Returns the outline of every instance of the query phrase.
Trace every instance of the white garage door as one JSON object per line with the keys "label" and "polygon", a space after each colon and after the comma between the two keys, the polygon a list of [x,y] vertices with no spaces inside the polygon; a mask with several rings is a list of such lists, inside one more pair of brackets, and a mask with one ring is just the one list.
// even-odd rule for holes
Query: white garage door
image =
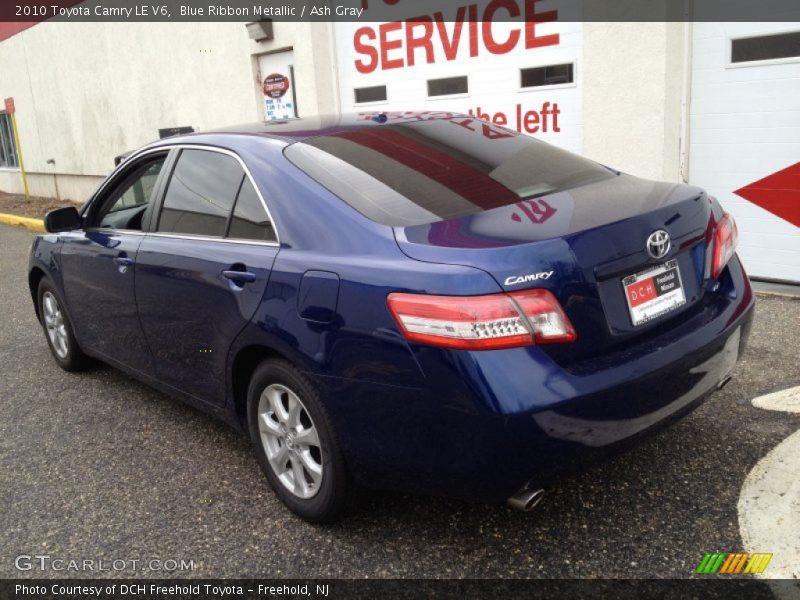
{"label": "white garage door", "polygon": [[750,276],[800,283],[800,23],[695,23],[693,39],[689,182],[704,187],[718,198],[737,221],[740,233],[739,253]]}
{"label": "white garage door", "polygon": [[[334,24],[341,106],[343,112],[442,111],[468,113],[528,134],[576,152],[582,151],[580,82],[581,24],[561,21],[537,23],[533,26],[518,22],[469,23],[463,10],[455,16],[434,12],[410,22],[401,20],[421,16],[398,13],[398,21],[386,23],[340,22]],[[519,0],[513,3],[521,13],[537,5]],[[483,10],[489,3],[478,1],[476,10]]]}

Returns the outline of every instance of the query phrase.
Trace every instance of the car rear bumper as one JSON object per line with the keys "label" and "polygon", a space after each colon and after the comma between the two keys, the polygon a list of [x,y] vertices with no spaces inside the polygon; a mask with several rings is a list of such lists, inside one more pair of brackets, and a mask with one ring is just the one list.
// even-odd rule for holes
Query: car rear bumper
{"label": "car rear bumper", "polygon": [[431,384],[423,390],[323,378],[336,427],[353,473],[363,484],[374,487],[491,501],[504,500],[528,483],[539,486],[596,458],[619,448],[691,411],[730,376],[747,339],[755,305],[747,278],[737,261],[731,268],[728,295],[711,315],[704,315],[702,322],[684,324],[686,333],[679,326],[673,336],[660,340],[657,348],[636,348],[592,371],[567,373],[536,348],[482,353],[459,353],[462,362],[444,361],[432,372],[433,356],[421,361]]}

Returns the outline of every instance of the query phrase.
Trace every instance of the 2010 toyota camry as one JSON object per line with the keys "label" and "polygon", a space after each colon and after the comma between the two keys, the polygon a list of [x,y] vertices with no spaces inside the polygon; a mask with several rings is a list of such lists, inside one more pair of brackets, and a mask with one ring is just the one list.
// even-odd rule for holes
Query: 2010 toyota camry
{"label": "2010 toyota camry", "polygon": [[731,217],[700,188],[642,180],[473,117],[446,113],[402,113],[269,123],[162,139],[128,156],[81,209],[51,211],[30,255],[29,284],[35,308],[55,360],[63,369],[78,370],[92,356],[222,418],[249,434],[269,483],[289,509],[311,521],[329,521],[343,514],[359,486],[509,503],[530,510],[553,478],[688,412],[728,379],[745,342],[755,303],[748,279],[736,255],[737,229]]}

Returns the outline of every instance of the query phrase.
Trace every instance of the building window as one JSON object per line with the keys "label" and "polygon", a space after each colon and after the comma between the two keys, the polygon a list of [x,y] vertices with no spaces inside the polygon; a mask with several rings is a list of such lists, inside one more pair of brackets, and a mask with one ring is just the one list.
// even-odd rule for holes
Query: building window
{"label": "building window", "polygon": [[574,82],[574,66],[571,62],[566,64],[551,65],[520,69],[520,86],[523,88],[565,84]]}
{"label": "building window", "polygon": [[12,124],[10,115],[4,112],[0,112],[0,167],[6,167],[17,168],[19,165],[17,152],[13,132]]}
{"label": "building window", "polygon": [[387,101],[387,89],[386,85],[376,86],[357,88],[354,90],[355,94],[355,101],[357,104],[383,101]]}
{"label": "building window", "polygon": [[731,62],[736,63],[800,57],[800,31],[795,32],[738,39],[731,40]]}
{"label": "building window", "polygon": [[430,97],[450,95],[460,94],[464,94],[468,93],[468,80],[467,76],[459,76],[455,77],[427,80],[428,96]]}

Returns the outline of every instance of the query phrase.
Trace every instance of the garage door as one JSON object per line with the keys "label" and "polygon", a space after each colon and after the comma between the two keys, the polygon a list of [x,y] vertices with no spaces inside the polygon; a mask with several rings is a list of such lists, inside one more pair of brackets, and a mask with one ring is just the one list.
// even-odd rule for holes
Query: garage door
{"label": "garage door", "polygon": [[[335,23],[335,34],[341,107],[343,112],[380,111],[449,111],[465,113],[526,133],[576,152],[582,151],[580,80],[581,23],[547,21],[559,12],[537,16],[539,23],[507,22],[469,23],[465,9],[452,15],[436,12],[426,15],[397,14],[398,21],[384,23]],[[513,4],[521,12],[536,5],[520,0]]]}
{"label": "garage door", "polygon": [[800,23],[695,23],[693,39],[689,182],[707,188],[734,215],[740,230],[740,255],[750,276],[800,283]]}

